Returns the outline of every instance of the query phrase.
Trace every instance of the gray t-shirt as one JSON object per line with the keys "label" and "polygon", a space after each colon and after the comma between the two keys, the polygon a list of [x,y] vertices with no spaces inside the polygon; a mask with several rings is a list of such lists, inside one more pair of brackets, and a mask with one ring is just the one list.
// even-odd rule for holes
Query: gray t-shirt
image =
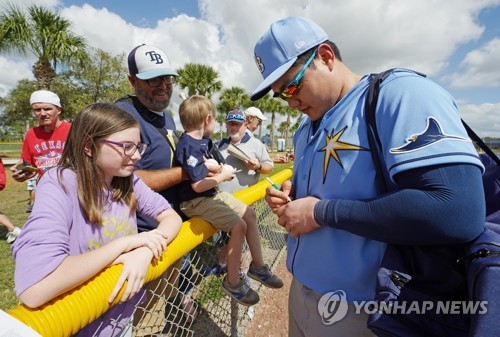
{"label": "gray t-shirt", "polygon": [[[255,184],[259,181],[260,173],[249,169],[245,166],[244,162],[230,155],[227,150],[230,140],[228,139],[223,139],[220,144],[220,150],[223,156],[226,160],[226,163],[241,171],[241,172],[236,173],[236,177],[230,181],[224,182],[218,185],[220,190],[232,193],[251,186]],[[268,153],[264,144],[258,139],[247,134],[237,143],[233,144],[237,146],[252,158],[257,158],[261,164],[267,163],[274,165]]]}

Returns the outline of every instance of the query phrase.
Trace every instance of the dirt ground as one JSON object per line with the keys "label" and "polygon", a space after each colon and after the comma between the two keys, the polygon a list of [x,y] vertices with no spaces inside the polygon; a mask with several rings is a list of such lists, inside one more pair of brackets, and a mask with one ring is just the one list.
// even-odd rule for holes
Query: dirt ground
{"label": "dirt ground", "polygon": [[256,308],[254,317],[246,330],[245,337],[284,337],[288,336],[288,295],[292,277],[286,268],[286,254],[282,256],[280,262],[274,271],[281,277],[284,283],[283,288],[276,290],[262,287],[260,291],[261,299]]}

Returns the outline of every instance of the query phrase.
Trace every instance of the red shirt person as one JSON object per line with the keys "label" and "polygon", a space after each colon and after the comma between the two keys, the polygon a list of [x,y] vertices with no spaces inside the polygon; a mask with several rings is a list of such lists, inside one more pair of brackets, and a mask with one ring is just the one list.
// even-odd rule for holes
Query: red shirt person
{"label": "red shirt person", "polygon": [[22,163],[38,168],[39,177],[48,169],[58,164],[71,126],[72,125],[59,119],[62,109],[59,97],[53,92],[44,90],[40,90],[32,93],[30,100],[31,109],[40,125],[29,129],[25,137],[23,144],[21,159],[18,163],[10,168],[13,173],[12,177],[17,181],[22,182],[34,176],[37,172],[22,171],[17,166]]}

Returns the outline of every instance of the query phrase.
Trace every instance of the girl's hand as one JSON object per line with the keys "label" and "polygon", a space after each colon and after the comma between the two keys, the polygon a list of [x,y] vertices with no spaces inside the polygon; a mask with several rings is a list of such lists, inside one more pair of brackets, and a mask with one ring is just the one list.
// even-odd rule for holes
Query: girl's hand
{"label": "girl's hand", "polygon": [[128,240],[127,247],[123,252],[128,252],[134,249],[141,247],[147,247],[152,251],[154,258],[159,258],[164,250],[166,250],[168,237],[159,230],[155,229],[155,230],[140,233],[135,235],[131,235],[123,238],[122,239]]}
{"label": "girl's hand", "polygon": [[123,264],[122,272],[113,290],[108,299],[108,303],[112,303],[120,291],[126,280],[127,284],[124,293],[119,302],[124,302],[130,299],[141,290],[142,286],[144,285],[145,277],[153,255],[151,251],[147,247],[142,247],[120,255],[116,260],[112,262],[112,265],[119,264]]}

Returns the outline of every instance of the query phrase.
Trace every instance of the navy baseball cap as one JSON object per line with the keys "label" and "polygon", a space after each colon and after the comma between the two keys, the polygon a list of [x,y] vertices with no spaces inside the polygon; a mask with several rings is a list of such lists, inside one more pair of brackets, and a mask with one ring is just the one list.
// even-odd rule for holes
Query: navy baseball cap
{"label": "navy baseball cap", "polygon": [[246,120],[245,114],[240,110],[236,109],[229,112],[226,119],[226,122],[235,122],[244,123]]}
{"label": "navy baseball cap", "polygon": [[170,65],[169,60],[165,52],[159,48],[143,44],[136,47],[128,54],[128,63],[129,73],[142,80],[146,80],[161,76],[171,75],[172,76],[179,76],[174,70],[170,69]]}
{"label": "navy baseball cap", "polygon": [[254,49],[255,61],[259,70],[263,76],[264,80],[254,91],[251,96],[251,100],[254,101],[259,99],[269,92],[271,85],[290,69],[299,56],[308,50],[328,40],[326,32],[314,22],[306,18],[297,16],[292,16],[273,23],[256,44]]}

